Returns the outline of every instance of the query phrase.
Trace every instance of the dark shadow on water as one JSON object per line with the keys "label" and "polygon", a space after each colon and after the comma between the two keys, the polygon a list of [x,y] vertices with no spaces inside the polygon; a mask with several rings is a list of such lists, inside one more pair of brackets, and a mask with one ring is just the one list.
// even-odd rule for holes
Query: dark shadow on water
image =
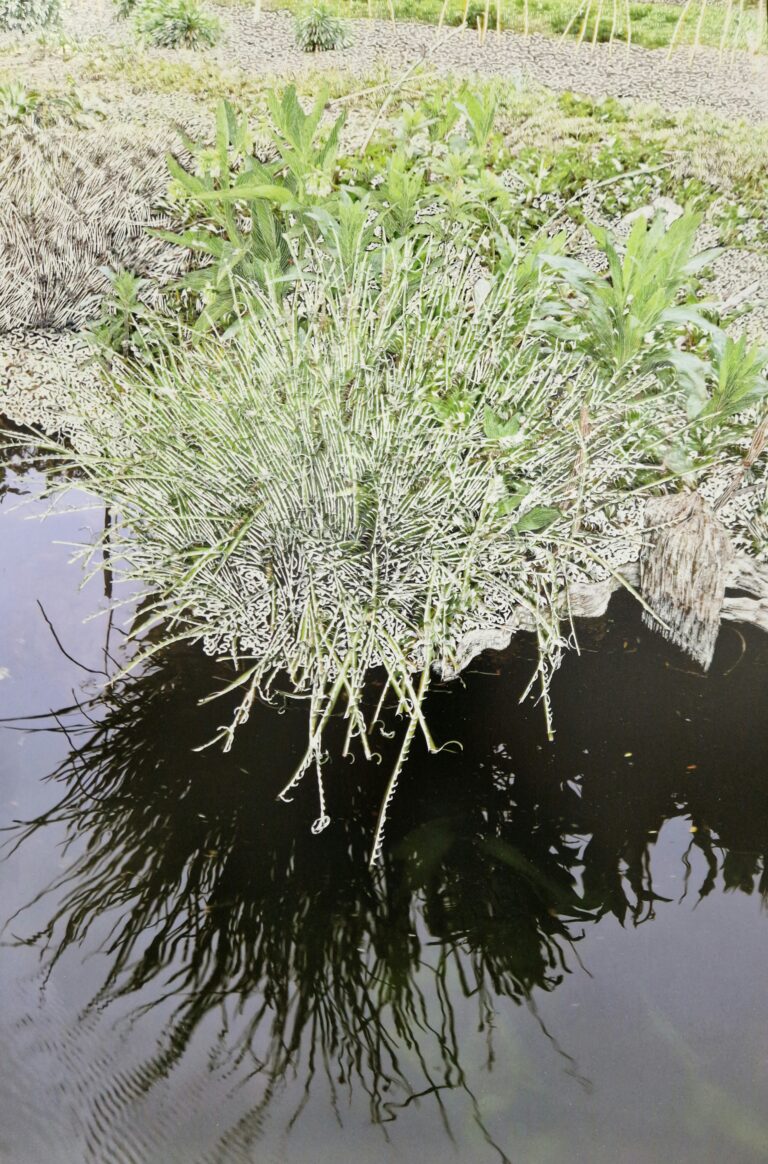
{"label": "dark shadow on water", "polygon": [[[303,746],[303,708],[258,708],[229,753],[191,750],[211,738],[225,715],[218,703],[197,705],[217,684],[221,670],[189,649],[174,650],[139,678],[124,681],[100,701],[48,727],[67,736],[70,754],[50,778],[62,792],[56,808],[10,832],[8,850],[63,825],[71,847],[65,870],[49,888],[50,920],[37,934],[24,932],[24,909],[8,923],[3,938],[37,945],[49,976],[65,953],[100,938],[109,969],[90,1010],[128,1000],[130,1022],[157,1008],[164,1017],[158,1052],[131,1079],[131,1088],[146,1093],[180,1061],[198,1030],[214,1014],[220,1033],[217,1066],[258,1081],[258,1098],[222,1137],[213,1160],[248,1159],[276,1093],[289,1084],[295,1094],[292,1122],[322,1079],[337,1110],[342,1092],[364,1091],[372,1123],[385,1127],[419,1096],[440,1106],[447,1135],[453,1134],[443,1096],[464,1088],[488,1144],[503,1161],[465,1074],[455,1012],[472,1004],[493,1063],[493,1015],[502,999],[534,1007],[536,992],[550,992],[580,966],[579,942],[589,927],[609,913],[623,925],[647,923],[670,898],[655,892],[650,859],[663,822],[683,816],[692,822],[683,894],[700,899],[718,888],[768,896],[768,757],[758,680],[768,674],[768,648],[759,634],[747,634],[745,659],[735,632],[724,630],[711,676],[704,680],[672,649],[643,629],[629,600],[620,599],[607,619],[581,629],[582,656],[570,658],[555,682],[556,743],[546,743],[540,708],[515,704],[531,668],[529,643],[481,661],[463,690],[436,690],[429,707],[437,737],[462,739],[464,751],[413,757],[394,806],[382,868],[371,873],[366,862],[387,758],[380,771],[361,762],[330,768],[327,780],[332,827],[318,837],[308,832],[317,810],[308,785],[289,807],[274,799]],[[589,1089],[579,1066],[544,1026],[570,1075]],[[703,857],[705,875],[692,876],[694,853]]]}

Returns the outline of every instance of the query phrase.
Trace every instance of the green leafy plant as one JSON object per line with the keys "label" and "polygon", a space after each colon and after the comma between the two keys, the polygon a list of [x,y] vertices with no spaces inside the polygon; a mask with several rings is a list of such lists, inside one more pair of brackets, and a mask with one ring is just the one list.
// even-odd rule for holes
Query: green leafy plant
{"label": "green leafy plant", "polygon": [[118,19],[122,20],[134,15],[137,9],[141,4],[141,0],[113,0],[116,15]]}
{"label": "green leafy plant", "polygon": [[150,0],[137,9],[137,29],[142,38],[155,47],[196,49],[213,46],[220,37],[221,27],[217,19],[206,14],[195,0]]}
{"label": "green leafy plant", "polygon": [[346,22],[331,13],[324,4],[316,4],[297,15],[295,26],[296,45],[305,52],[329,51],[343,49],[351,44],[351,36]]}
{"label": "green leafy plant", "polygon": [[103,114],[99,109],[86,107],[80,96],[74,89],[67,93],[45,92],[27,88],[15,82],[0,86],[0,131],[15,126],[48,126],[62,122],[82,128],[90,127],[103,118]]}
{"label": "green leafy plant", "polygon": [[708,398],[698,415],[702,417],[728,417],[733,416],[763,399],[768,393],[768,381],[765,376],[768,365],[768,348],[749,343],[744,335],[736,339],[720,331],[713,338],[713,351],[712,366],[715,379]]}
{"label": "green leafy plant", "polygon": [[15,32],[24,32],[37,27],[42,27],[54,24],[59,20],[61,0],[0,0],[0,31]]}
{"label": "green leafy plant", "polygon": [[696,302],[677,300],[694,276],[712,261],[718,250],[712,249],[693,254],[693,244],[702,215],[688,211],[668,225],[663,214],[657,214],[650,225],[642,215],[635,219],[622,256],[608,230],[587,224],[608,264],[608,277],[596,276],[590,269],[570,259],[559,258],[551,262],[579,294],[578,306],[570,322],[541,323],[542,330],[574,343],[594,361],[603,374],[623,384],[631,377],[639,378],[663,368],[672,368],[689,386],[693,409],[702,390],[707,366],[696,353],[681,348],[675,340],[696,328],[708,334],[716,330]]}
{"label": "green leafy plant", "polygon": [[148,285],[145,280],[128,271],[104,269],[104,273],[109,283],[109,290],[102,305],[100,316],[90,331],[100,347],[124,356],[144,350],[141,325],[143,319],[149,318],[149,314],[140,297],[140,293]]}
{"label": "green leafy plant", "polygon": [[[332,190],[333,173],[343,115],[339,117],[322,145],[315,140],[326,100],[322,93],[309,113],[302,109],[293,86],[287,87],[280,100],[270,95],[277,160],[266,165],[253,154],[253,142],[246,117],[239,120],[227,101],[218,106],[215,146],[210,150],[186,141],[196,160],[196,173],[184,168],[172,157],[167,158],[175,196],[186,208],[189,227],[182,232],[157,231],[159,237],[199,254],[205,262],[182,279],[179,287],[195,296],[199,306],[198,331],[221,325],[231,327],[242,314],[239,305],[240,289],[254,285],[285,295],[294,276],[290,238],[300,248],[308,230],[311,238],[320,231],[321,210]],[[342,230],[348,230],[350,210],[343,209]],[[323,229],[330,230],[332,221],[326,210]]]}

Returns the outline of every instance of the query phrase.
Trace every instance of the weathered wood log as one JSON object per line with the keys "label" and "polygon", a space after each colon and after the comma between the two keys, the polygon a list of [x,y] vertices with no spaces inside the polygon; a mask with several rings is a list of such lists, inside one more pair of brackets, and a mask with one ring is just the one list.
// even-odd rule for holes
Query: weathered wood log
{"label": "weathered wood log", "polygon": [[[722,604],[721,619],[752,624],[768,632],[768,564],[759,563],[745,554],[733,555],[726,572],[726,593]],[[576,583],[569,586],[567,599],[563,594],[561,613],[565,618],[568,614],[575,618],[600,618],[606,613],[612,595],[627,585],[635,590],[640,584],[640,562],[634,561],[618,567],[613,575],[604,581],[593,583]],[[529,612],[520,608],[509,621],[502,626],[469,632],[459,643],[454,667],[441,670],[442,678],[448,680],[456,677],[477,657],[487,650],[503,650],[509,645],[514,635],[522,631],[534,631],[535,623]],[[741,592],[728,594],[728,590]]]}
{"label": "weathered wood log", "polygon": [[711,663],[719,630],[728,572],[734,553],[730,536],[717,517],[714,508],[695,490],[652,499],[645,507],[645,522],[649,535],[642,548],[640,558],[640,591],[649,608],[643,612],[643,621],[683,650],[706,671]]}

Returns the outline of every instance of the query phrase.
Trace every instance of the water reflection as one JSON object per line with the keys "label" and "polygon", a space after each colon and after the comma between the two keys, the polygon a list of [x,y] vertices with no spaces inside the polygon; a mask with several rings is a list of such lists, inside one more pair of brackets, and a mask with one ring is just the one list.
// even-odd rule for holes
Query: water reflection
{"label": "water reflection", "polygon": [[[202,742],[215,732],[221,714],[214,704],[202,712],[195,703],[211,689],[212,675],[192,653],[181,650],[137,681],[124,684],[101,706],[99,722],[65,720],[58,726],[71,740],[70,756],[52,778],[65,790],[57,806],[24,827],[14,844],[28,844],[39,831],[64,823],[70,845],[87,836],[87,844],[48,892],[59,901],[48,925],[26,939],[44,947],[49,975],[69,946],[82,942],[109,916],[109,973],[91,1005],[97,1009],[121,996],[141,996],[142,1010],[173,997],[175,1004],[162,1052],[144,1070],[146,1087],[182,1057],[197,1027],[212,1010],[219,1010],[223,1029],[237,1012],[236,1036],[228,1039],[226,1054],[233,1068],[246,1060],[261,1079],[262,1097],[247,1117],[248,1128],[258,1128],[275,1089],[293,1071],[303,1076],[300,1105],[319,1072],[335,1094],[340,1086],[364,1089],[374,1123],[388,1122],[417,1095],[440,1098],[442,1089],[467,1088],[456,1033],[453,990],[475,1000],[479,1025],[490,1030],[494,998],[528,999],[534,987],[550,991],[566,972],[573,925],[589,918],[577,891],[578,850],[551,830],[530,804],[512,807],[507,773],[490,767],[480,786],[456,785],[450,811],[412,827],[402,819],[392,837],[383,870],[370,872],[367,857],[376,802],[375,790],[348,777],[337,791],[341,819],[319,839],[306,831],[314,809],[311,795],[295,815],[274,801],[300,734],[300,714],[266,712],[242,734],[231,754],[189,752],[189,741]],[[427,966],[433,982],[426,992],[418,976]]]}
{"label": "water reflection", "polygon": [[[328,781],[334,827],[317,837],[308,835],[315,808],[311,788],[289,808],[274,801],[304,739],[301,709],[259,709],[230,754],[190,751],[210,738],[224,717],[218,704],[196,705],[217,683],[213,668],[188,649],[174,650],[143,675],[51,727],[68,738],[68,756],[50,779],[62,790],[57,805],[13,832],[11,847],[65,830],[65,869],[45,893],[47,920],[34,932],[24,931],[26,911],[14,916],[5,932],[40,948],[49,979],[72,950],[101,948],[108,971],[79,1021],[116,1005],[130,1025],[157,1013],[158,1048],[127,1076],[106,1107],[115,1112],[168,1077],[203,1029],[216,1070],[250,1089],[204,1160],[251,1160],[270,1106],[281,1092],[290,1091],[289,1128],[320,1085],[341,1119],[342,1095],[366,1095],[369,1119],[385,1128],[415,1101],[435,1103],[448,1137],[455,1136],[449,1095],[462,1091],[490,1154],[509,1159],[464,1068],[463,1041],[470,1024],[486,1039],[488,1071],[497,1056],[495,1017],[505,1002],[529,1007],[580,969],[580,942],[599,919],[612,914],[622,925],[647,923],[671,897],[654,889],[652,852],[665,821],[684,818],[691,831],[679,896],[701,900],[718,889],[768,896],[768,790],[764,775],[768,748],[754,715],[754,667],[768,661],[760,638],[749,639],[751,666],[732,670],[736,639],[725,637],[712,682],[675,672],[680,660],[672,650],[635,632],[636,622],[619,614],[611,624],[584,630],[579,676],[587,690],[614,694],[606,718],[595,704],[589,726],[571,674],[559,680],[560,743],[545,746],[538,710],[509,706],[529,664],[524,651],[495,662],[500,675],[474,676],[459,703],[464,722],[457,733],[456,696],[434,696],[436,731],[466,739],[464,753],[415,758],[395,807],[383,867],[371,873],[366,860],[380,789],[375,771],[354,765],[333,771]],[[540,1023],[576,1086],[590,1088],[584,1070]],[[110,1160],[110,1118],[103,1115],[94,1159]],[[738,797],[722,782],[738,772]],[[721,704],[728,670],[728,705]]]}

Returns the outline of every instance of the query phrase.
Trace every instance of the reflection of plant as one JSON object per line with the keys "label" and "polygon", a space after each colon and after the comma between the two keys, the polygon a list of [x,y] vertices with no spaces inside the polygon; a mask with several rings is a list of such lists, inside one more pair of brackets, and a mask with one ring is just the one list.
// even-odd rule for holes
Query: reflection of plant
{"label": "reflection of plant", "polygon": [[[768,806],[764,792],[764,756],[744,730],[754,703],[755,664],[705,684],[667,668],[670,647],[616,615],[586,630],[585,652],[568,681],[600,697],[606,721],[583,724],[583,701],[573,701],[574,728],[553,748],[547,748],[535,708],[509,710],[509,695],[526,675],[526,658],[505,658],[502,677],[470,676],[461,711],[481,729],[467,754],[444,753],[419,764],[408,801],[400,801],[381,868],[369,871],[366,858],[376,793],[369,781],[337,768],[332,785],[343,782],[349,809],[337,826],[306,846],[294,826],[293,813],[312,817],[311,795],[300,792],[291,814],[272,798],[296,755],[298,711],[278,715],[256,703],[230,754],[186,750],[207,740],[222,718],[215,703],[198,704],[221,670],[189,648],[164,652],[138,679],[117,681],[107,697],[63,719],[71,752],[53,778],[63,791],[58,806],[16,834],[39,840],[47,825],[66,827],[68,866],[51,892],[55,907],[39,938],[49,965],[83,942],[92,952],[102,918],[109,921],[109,975],[92,1005],[96,1012],[115,999],[135,997],[137,1009],[173,1003],[173,1016],[152,1061],[132,1077],[138,1094],[161,1082],[212,1017],[222,1028],[217,1061],[227,1069],[245,1063],[260,1086],[253,1108],[231,1136],[253,1133],[286,1077],[297,1077],[302,1094],[326,1081],[333,1094],[340,1076],[369,1097],[372,1120],[387,1121],[426,1087],[471,1088],[460,1036],[474,1010],[492,1045],[494,1019],[506,1006],[556,988],[573,964],[571,934],[609,914],[626,926],[650,922],[661,900],[651,877],[655,839],[668,817],[690,841],[683,890],[705,896],[723,888],[768,896]],[[455,699],[436,699],[436,723],[446,731],[456,713]],[[724,795],[722,779],[735,762],[741,776],[738,795]],[[680,716],[658,717],[674,699],[675,710],[700,714],[695,730]],[[613,758],[630,748],[634,759],[618,780]],[[637,630],[643,637],[637,656],[628,657],[622,643]],[[577,796],[563,780],[569,773],[579,781]],[[668,886],[670,849],[662,844]],[[514,741],[514,761],[499,742]],[[593,759],[582,778],[585,746]],[[397,741],[382,743],[386,761]],[[726,718],[708,714],[727,703]],[[23,933],[24,913],[10,929]],[[756,633],[748,651],[762,649]]]}
{"label": "reflection of plant", "polygon": [[148,0],[138,8],[137,27],[139,34],[152,45],[163,48],[183,48],[194,49],[215,45],[220,35],[220,25],[217,19],[208,16],[195,0]]}
{"label": "reflection of plant", "polygon": [[345,22],[331,13],[324,4],[316,4],[302,12],[296,17],[296,42],[298,47],[306,52],[337,50],[348,47],[351,42],[349,31]]}
{"label": "reflection of plant", "polygon": [[[91,834],[92,840],[52,889],[61,899],[43,936],[53,966],[70,945],[80,944],[101,916],[112,914],[111,968],[93,1007],[141,990],[142,1001],[161,1002],[172,971],[175,1013],[157,1056],[141,1076],[144,1089],[181,1057],[204,1019],[234,995],[241,1017],[226,1045],[227,1062],[235,1065],[258,1048],[261,1097],[245,1124],[255,1126],[288,1073],[303,1071],[306,1091],[323,1071],[333,1091],[340,1075],[368,1094],[373,1122],[393,1119],[400,1103],[431,1085],[469,1090],[452,1014],[459,999],[476,998],[480,1023],[487,1022],[496,998],[523,1000],[535,989],[552,990],[562,979],[569,939],[568,919],[585,921],[569,866],[577,854],[535,828],[518,837],[509,825],[509,789],[484,787],[490,798],[481,805],[476,785],[459,782],[461,808],[402,832],[381,870],[370,871],[366,861],[370,793],[355,787],[346,824],[306,847],[275,800],[263,801],[259,781],[242,777],[255,739],[248,729],[229,756],[214,752],[179,755],[178,740],[204,741],[220,717],[212,706],[196,707],[212,680],[196,653],[176,650],[136,681],[119,684],[99,713],[98,727],[70,716],[66,725],[75,749],[55,777],[66,788],[57,809],[29,826],[28,836],[55,820],[66,824],[70,841]],[[272,733],[270,752],[278,759],[291,750],[292,724],[256,706],[253,718]],[[439,949],[416,936],[420,914]]]}

